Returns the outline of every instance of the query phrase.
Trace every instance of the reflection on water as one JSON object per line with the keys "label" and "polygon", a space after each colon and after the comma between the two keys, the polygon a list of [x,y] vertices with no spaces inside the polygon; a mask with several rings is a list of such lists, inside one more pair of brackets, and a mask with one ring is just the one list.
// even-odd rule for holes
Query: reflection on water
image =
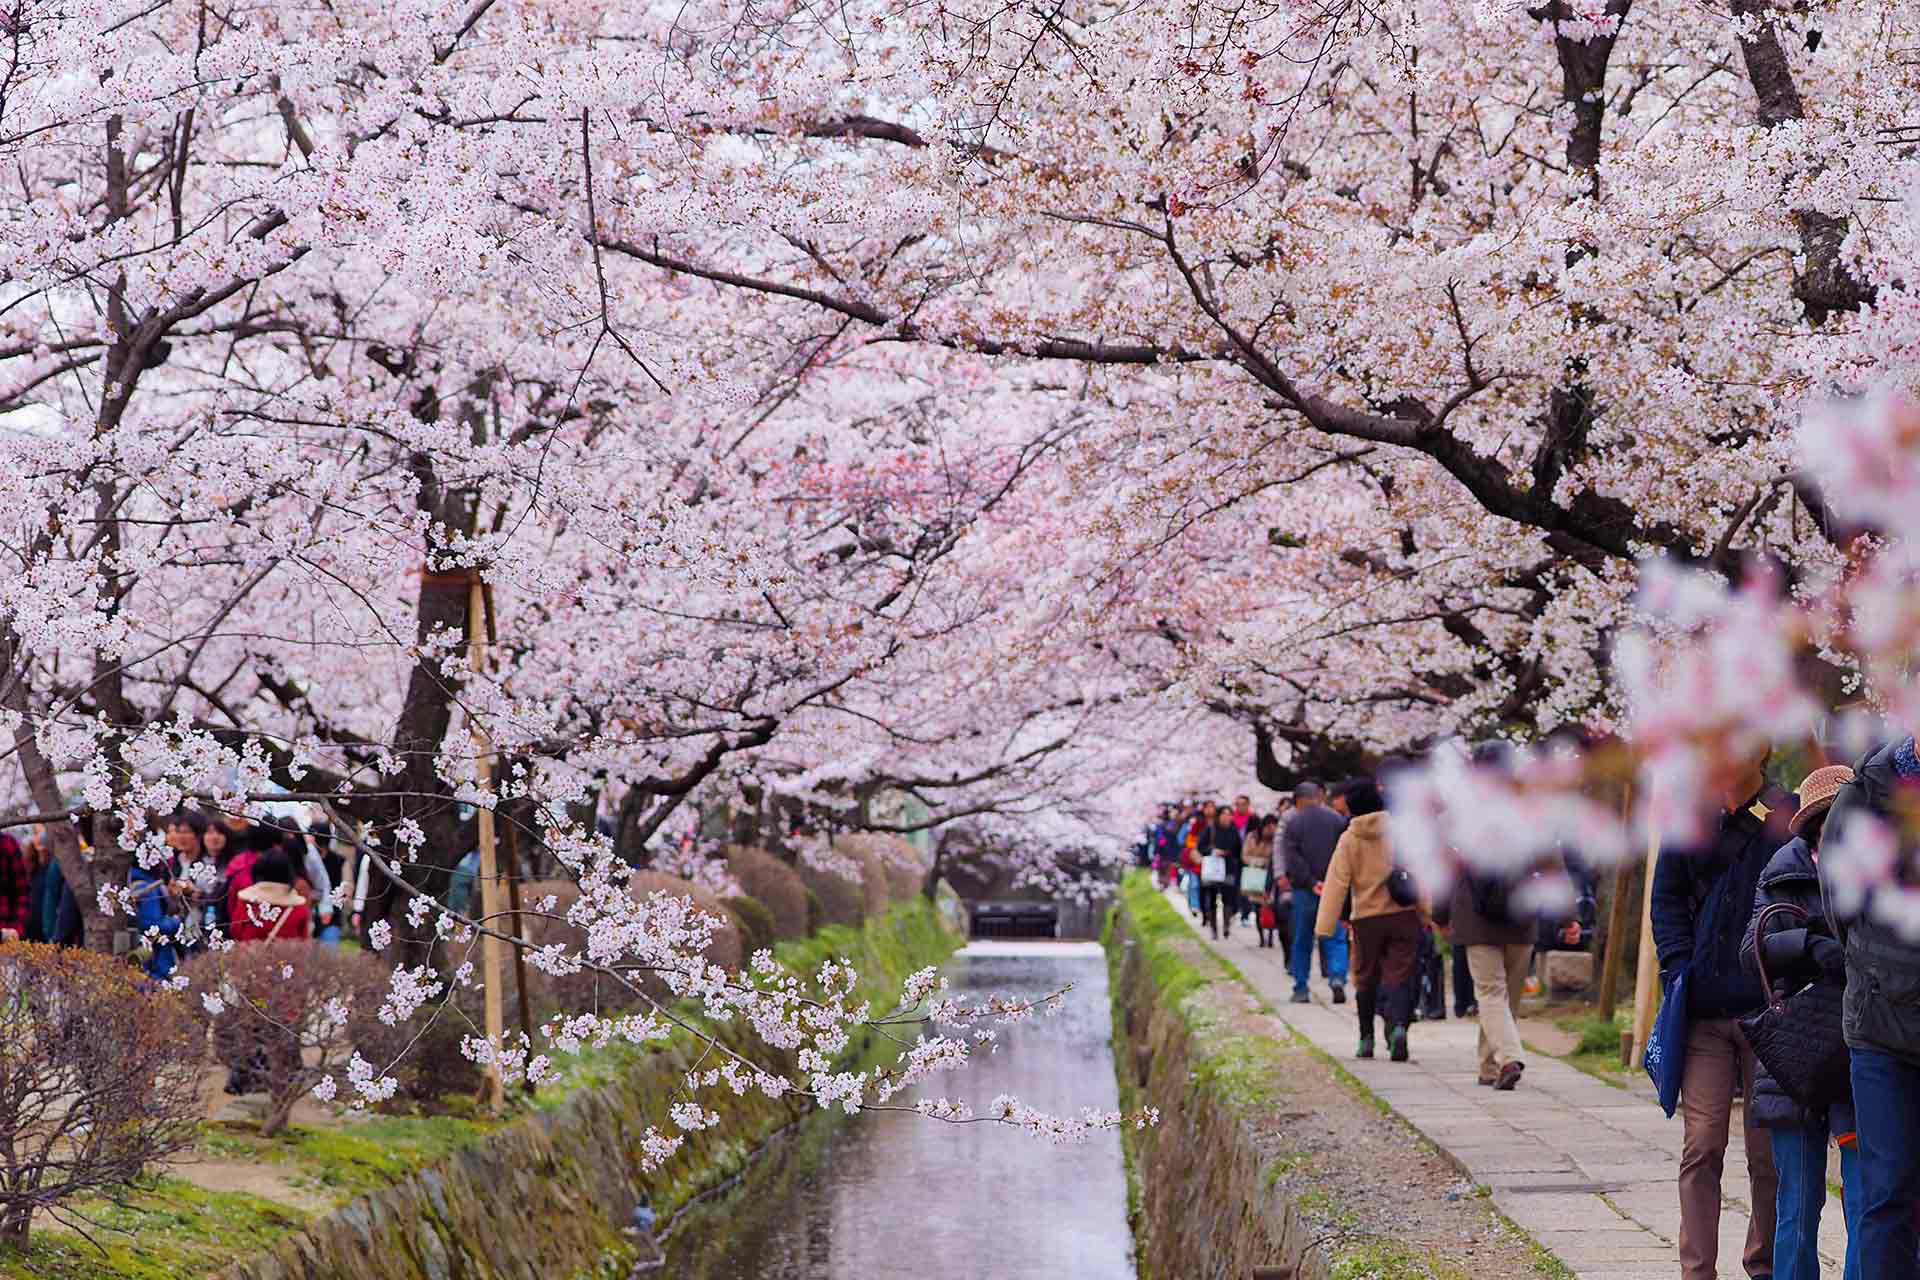
{"label": "reflection on water", "polygon": [[[738,1189],[683,1216],[672,1237],[665,1275],[696,1280],[855,1280],[895,1276],[921,1280],[1119,1279],[1133,1276],[1123,1161],[1117,1134],[1099,1134],[1080,1145],[1056,1146],[997,1125],[945,1125],[906,1114],[882,1113],[841,1120],[817,1116],[771,1150]],[[1084,1105],[1108,1111],[1118,1106],[1110,1052],[1110,1012],[1104,958],[1094,944],[974,943],[946,967],[956,994],[991,991],[1038,996],[1070,982],[1076,985],[1062,1013],[1001,1030],[999,1052],[978,1057],[968,1070],[931,1081],[932,1095],[964,1098],[980,1112],[994,1096],[1008,1093],[1048,1111],[1072,1113]]]}

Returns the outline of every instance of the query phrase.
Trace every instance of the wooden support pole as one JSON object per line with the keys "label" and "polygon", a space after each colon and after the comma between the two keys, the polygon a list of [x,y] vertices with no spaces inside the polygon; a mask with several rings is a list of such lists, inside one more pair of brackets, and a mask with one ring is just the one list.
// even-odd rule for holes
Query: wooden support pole
{"label": "wooden support pole", "polygon": [[[504,876],[512,919],[509,932],[524,939],[523,927],[521,885],[522,866],[519,848],[519,828],[509,819],[504,828],[507,868]],[[510,947],[515,970],[517,1003],[521,1033],[531,1041],[533,1026],[524,946]],[[483,584],[483,602],[485,609],[485,636],[490,645],[498,645],[498,615],[495,595],[491,584]],[[521,1083],[523,1093],[529,1097],[535,1096],[537,1089],[532,1080],[523,1075]]]}
{"label": "wooden support pole", "polygon": [[[496,852],[494,815],[491,808],[483,804],[476,810],[481,917],[493,930],[500,927],[503,904]],[[503,987],[505,943],[488,933],[481,939],[485,1032],[492,1044],[501,1045],[504,1032]],[[468,622],[470,666],[475,675],[484,669],[487,613],[483,585],[477,572],[470,578]],[[491,749],[477,716],[470,721],[476,752],[476,778],[482,790],[491,789]],[[481,1106],[496,1107],[505,1101],[503,1084],[497,1067],[490,1064],[478,1098]]]}
{"label": "wooden support pole", "polygon": [[1633,1025],[1628,1067],[1640,1067],[1653,1023],[1659,994],[1658,975],[1658,957],[1651,924],[1651,903],[1660,848],[1656,832],[1649,835],[1645,872],[1641,935],[1639,940]]}
{"label": "wooden support pole", "polygon": [[1612,894],[1609,909],[1599,991],[1599,1018],[1610,1022],[1615,1018],[1620,974],[1631,907],[1631,891],[1633,887],[1632,866],[1624,863],[1614,868],[1612,874]]}

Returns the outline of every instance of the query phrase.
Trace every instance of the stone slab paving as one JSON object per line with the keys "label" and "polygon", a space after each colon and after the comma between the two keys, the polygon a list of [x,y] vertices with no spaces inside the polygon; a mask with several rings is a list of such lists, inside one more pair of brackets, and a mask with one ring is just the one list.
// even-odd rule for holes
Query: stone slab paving
{"label": "stone slab paving", "polygon": [[[1236,928],[1228,940],[1206,943],[1239,969],[1285,1021],[1341,1063],[1397,1113],[1489,1189],[1496,1206],[1584,1280],[1676,1280],[1679,1219],[1676,1181],[1682,1132],[1680,1118],[1665,1118],[1642,1077],[1633,1088],[1615,1087],[1547,1055],[1530,1055],[1521,1087],[1507,1094],[1477,1085],[1476,1023],[1470,1019],[1416,1024],[1411,1031],[1412,1062],[1395,1065],[1383,1056],[1370,1062],[1352,1058],[1358,1032],[1351,1004],[1334,1007],[1325,981],[1315,978],[1312,1004],[1294,1006],[1281,950],[1257,948],[1255,930]],[[1748,1220],[1746,1167],[1737,1118],[1725,1163],[1719,1275],[1726,1280],[1745,1277],[1741,1259]],[[1830,1196],[1821,1226],[1822,1277],[1841,1277],[1845,1234],[1838,1200]],[[1169,893],[1169,901],[1189,920],[1183,895]]]}

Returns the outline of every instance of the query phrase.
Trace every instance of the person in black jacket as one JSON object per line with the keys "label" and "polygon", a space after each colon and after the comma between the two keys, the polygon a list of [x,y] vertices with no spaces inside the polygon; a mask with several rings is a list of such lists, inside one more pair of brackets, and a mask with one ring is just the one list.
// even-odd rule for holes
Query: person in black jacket
{"label": "person in black jacket", "polygon": [[[1295,810],[1282,831],[1280,864],[1291,886],[1293,928],[1290,967],[1294,984],[1293,1003],[1307,1003],[1320,896],[1335,847],[1348,822],[1324,803],[1324,789],[1316,782],[1304,781],[1294,791]],[[1344,930],[1319,943],[1322,971],[1330,984],[1334,1003],[1344,1003],[1348,967],[1348,939]]]}
{"label": "person in black jacket", "polygon": [[[1798,809],[1788,826],[1795,838],[1776,852],[1761,873],[1741,952],[1743,964],[1757,976],[1763,967],[1777,994],[1787,996],[1813,980],[1844,984],[1844,952],[1828,923],[1817,852],[1830,806],[1837,792],[1854,774],[1847,766],[1826,766],[1812,772],[1797,789]],[[1830,1134],[1841,1142],[1845,1208],[1849,1223],[1848,1278],[1860,1276],[1853,1254],[1860,1197],[1857,1162],[1852,1149],[1855,1125],[1850,1099],[1822,1112],[1809,1112],[1795,1102],[1760,1063],[1748,1105],[1754,1123],[1770,1131],[1774,1164],[1779,1178],[1773,1255],[1775,1280],[1819,1280],[1820,1262],[1817,1247],[1819,1223],[1826,1200],[1827,1145]],[[1805,915],[1780,911],[1768,916],[1763,934],[1759,927],[1767,907],[1784,904],[1799,908]]]}
{"label": "person in black jacket", "polygon": [[1214,938],[1230,936],[1232,922],[1238,911],[1238,887],[1243,867],[1243,846],[1239,829],[1230,811],[1222,807],[1218,812],[1211,833],[1211,853],[1225,858],[1226,878],[1225,883],[1209,883],[1203,878],[1201,889],[1201,914]]}
{"label": "person in black jacket", "polygon": [[[1687,971],[1687,1030],[1680,1102],[1684,1131],[1678,1183],[1681,1218],[1679,1245],[1682,1280],[1713,1280],[1717,1277],[1722,1174],[1735,1093],[1751,1096],[1756,1062],[1736,1020],[1761,1008],[1765,1000],[1758,979],[1741,966],[1739,952],[1761,873],[1775,851],[1787,841],[1793,798],[1764,779],[1762,755],[1721,768],[1713,782],[1722,810],[1700,846],[1662,851],[1655,867],[1650,919],[1666,990],[1682,970]],[[1743,1258],[1749,1277],[1771,1276],[1777,1182],[1768,1135],[1754,1124],[1751,1106],[1743,1110],[1752,1210]]]}
{"label": "person in black jacket", "polygon": [[[1875,893],[1870,893],[1854,918],[1842,920],[1845,967],[1843,1029],[1851,1057],[1851,1080],[1858,1131],[1859,1213],[1848,1246],[1859,1261],[1859,1274],[1872,1280],[1907,1280],[1920,1274],[1920,1234],[1916,1234],[1914,1215],[1920,1196],[1920,945],[1875,909]],[[1901,835],[1901,819],[1920,798],[1920,757],[1911,736],[1873,751],[1855,766],[1855,777],[1835,797],[1823,842],[1829,850],[1872,836],[1864,828],[1878,821]],[[1913,852],[1911,836],[1900,839],[1899,867],[1907,866]]]}

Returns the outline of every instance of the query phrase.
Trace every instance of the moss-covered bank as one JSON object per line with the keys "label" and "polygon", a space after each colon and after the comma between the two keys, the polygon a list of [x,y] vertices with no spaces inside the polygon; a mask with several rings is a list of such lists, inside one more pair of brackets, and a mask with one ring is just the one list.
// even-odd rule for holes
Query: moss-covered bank
{"label": "moss-covered bank", "polygon": [[[168,1277],[216,1274],[229,1280],[547,1280],[589,1271],[622,1248],[621,1228],[640,1190],[665,1214],[738,1171],[765,1137],[798,1118],[800,1103],[726,1094],[704,1100],[723,1115],[720,1125],[688,1137],[679,1155],[657,1174],[641,1173],[637,1141],[650,1124],[663,1125],[670,1099],[702,1052],[689,1037],[596,1059],[574,1075],[579,1086],[522,1117],[437,1154],[417,1169],[393,1168],[394,1181],[321,1216],[304,1219],[298,1211],[241,1213],[229,1201],[253,1203],[257,1197],[184,1196],[172,1179],[160,1191],[178,1219],[181,1248],[155,1257],[152,1214],[123,1224],[141,1238],[121,1244],[109,1230],[104,1255],[82,1244],[22,1260],[35,1276]],[[836,926],[778,948],[783,962],[808,973],[829,957],[845,958],[862,974],[864,995],[883,1008],[909,973],[944,960],[960,942],[932,904],[919,898],[856,926]],[[195,1266],[193,1240],[205,1242]]]}
{"label": "moss-covered bank", "polygon": [[1256,1016],[1260,1005],[1226,965],[1205,949],[1143,874],[1125,880],[1105,933],[1115,1018],[1115,1059],[1123,1109],[1159,1108],[1161,1124],[1127,1134],[1132,1224],[1142,1280],[1251,1275],[1255,1266],[1290,1265],[1301,1280],[1328,1280],[1328,1271],[1311,1248],[1301,1216],[1267,1168],[1276,1155],[1266,1121],[1285,1106],[1283,1032]]}

